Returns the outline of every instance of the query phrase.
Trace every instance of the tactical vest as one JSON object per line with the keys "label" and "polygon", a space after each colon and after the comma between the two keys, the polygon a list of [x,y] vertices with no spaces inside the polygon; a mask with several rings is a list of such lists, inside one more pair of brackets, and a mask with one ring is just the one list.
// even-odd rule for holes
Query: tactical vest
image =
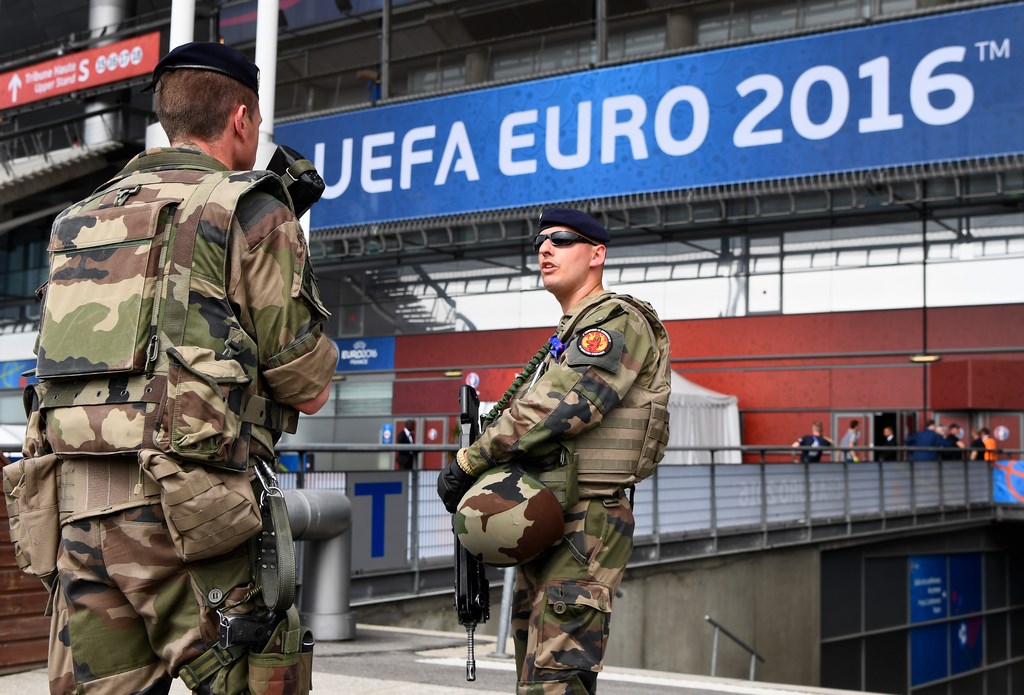
{"label": "tactical vest", "polygon": [[634,311],[642,315],[651,340],[655,369],[650,383],[635,382],[623,397],[619,404],[604,416],[600,425],[567,442],[578,456],[578,483],[580,497],[612,495],[622,488],[649,477],[663,457],[669,438],[669,419],[668,404],[671,382],[669,341],[666,330],[649,304],[628,295],[617,294],[594,309],[582,313],[560,331],[559,338],[566,344],[584,329],[600,324],[619,312]]}
{"label": "tactical vest", "polygon": [[38,402],[47,442],[54,453],[74,456],[132,454],[151,447],[184,459],[235,470],[245,470],[252,438],[271,450],[277,433],[296,430],[297,411],[273,402],[260,391],[258,352],[254,339],[243,330],[226,295],[227,241],[236,205],[245,192],[258,188],[290,206],[283,184],[270,172],[233,172],[216,170],[205,155],[152,151],[140,156],[89,198],[65,210],[54,223],[49,248],[51,258],[37,349]]}

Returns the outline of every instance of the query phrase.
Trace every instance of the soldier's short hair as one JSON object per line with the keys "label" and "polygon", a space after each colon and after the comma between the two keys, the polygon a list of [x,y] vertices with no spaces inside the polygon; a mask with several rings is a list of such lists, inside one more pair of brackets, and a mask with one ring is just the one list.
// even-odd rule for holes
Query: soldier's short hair
{"label": "soldier's short hair", "polygon": [[155,108],[159,121],[171,142],[191,137],[207,141],[215,140],[223,131],[237,105],[245,104],[252,115],[259,101],[256,93],[240,82],[219,72],[204,70],[172,70],[162,75],[155,96]]}

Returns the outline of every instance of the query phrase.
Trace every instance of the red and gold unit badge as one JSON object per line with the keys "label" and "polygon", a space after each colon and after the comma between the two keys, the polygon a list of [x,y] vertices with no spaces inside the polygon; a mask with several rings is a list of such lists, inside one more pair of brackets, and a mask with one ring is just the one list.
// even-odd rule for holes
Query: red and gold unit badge
{"label": "red and gold unit badge", "polygon": [[603,355],[609,352],[611,345],[611,336],[605,331],[598,328],[592,328],[583,333],[580,337],[578,343],[579,351],[586,355],[594,357]]}

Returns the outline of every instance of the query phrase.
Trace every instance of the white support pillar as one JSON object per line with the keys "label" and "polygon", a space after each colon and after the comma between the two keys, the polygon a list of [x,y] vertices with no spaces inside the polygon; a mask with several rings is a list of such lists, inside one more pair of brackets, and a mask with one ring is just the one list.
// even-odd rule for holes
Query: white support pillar
{"label": "white support pillar", "polygon": [[172,4],[170,26],[168,50],[192,41],[194,37],[195,13],[195,0],[173,0]]}
{"label": "white support pillar", "polygon": [[[92,37],[101,39],[94,45],[102,46],[113,42],[113,38],[105,39],[101,37],[116,30],[125,17],[125,0],[91,0],[89,7],[89,29]],[[96,145],[113,140],[121,136],[118,127],[118,116],[114,112],[86,119],[83,131],[83,146]],[[113,107],[115,103],[110,97],[101,97],[90,101],[85,108],[86,113],[98,112]]]}
{"label": "white support pillar", "polygon": [[262,123],[260,129],[260,144],[273,143],[274,121],[275,117],[276,77],[278,33],[279,0],[259,0],[258,5],[255,62],[260,71],[260,87],[259,100]]}
{"label": "white support pillar", "polygon": [[[259,105],[262,119],[259,135],[259,143],[254,168],[259,169],[265,168],[277,148],[274,138],[276,99],[276,78],[278,39],[279,0],[259,0],[257,10],[257,29],[255,53],[255,62],[260,71]],[[309,211],[300,219],[300,223],[308,235],[310,222]]]}
{"label": "white support pillar", "polygon": [[[168,51],[178,46],[191,42],[194,38],[195,12],[195,0],[172,0]],[[168,139],[160,123],[153,123],[147,127],[145,145],[147,149],[155,147],[165,147],[169,145]]]}

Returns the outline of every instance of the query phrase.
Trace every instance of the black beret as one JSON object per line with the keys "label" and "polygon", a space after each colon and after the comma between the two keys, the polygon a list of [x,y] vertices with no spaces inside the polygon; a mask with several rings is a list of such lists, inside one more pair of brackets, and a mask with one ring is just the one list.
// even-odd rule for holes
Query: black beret
{"label": "black beret", "polygon": [[259,86],[259,68],[251,62],[238,50],[216,42],[191,42],[179,46],[170,51],[157,65],[154,69],[151,82],[143,91],[153,91],[165,71],[181,69],[197,69],[215,71],[231,77],[251,89],[258,94]]}
{"label": "black beret", "polygon": [[591,240],[605,245],[610,242],[610,235],[603,225],[589,215],[578,210],[567,208],[549,208],[544,210],[540,218],[539,230],[543,230],[555,226],[563,226],[568,227]]}

